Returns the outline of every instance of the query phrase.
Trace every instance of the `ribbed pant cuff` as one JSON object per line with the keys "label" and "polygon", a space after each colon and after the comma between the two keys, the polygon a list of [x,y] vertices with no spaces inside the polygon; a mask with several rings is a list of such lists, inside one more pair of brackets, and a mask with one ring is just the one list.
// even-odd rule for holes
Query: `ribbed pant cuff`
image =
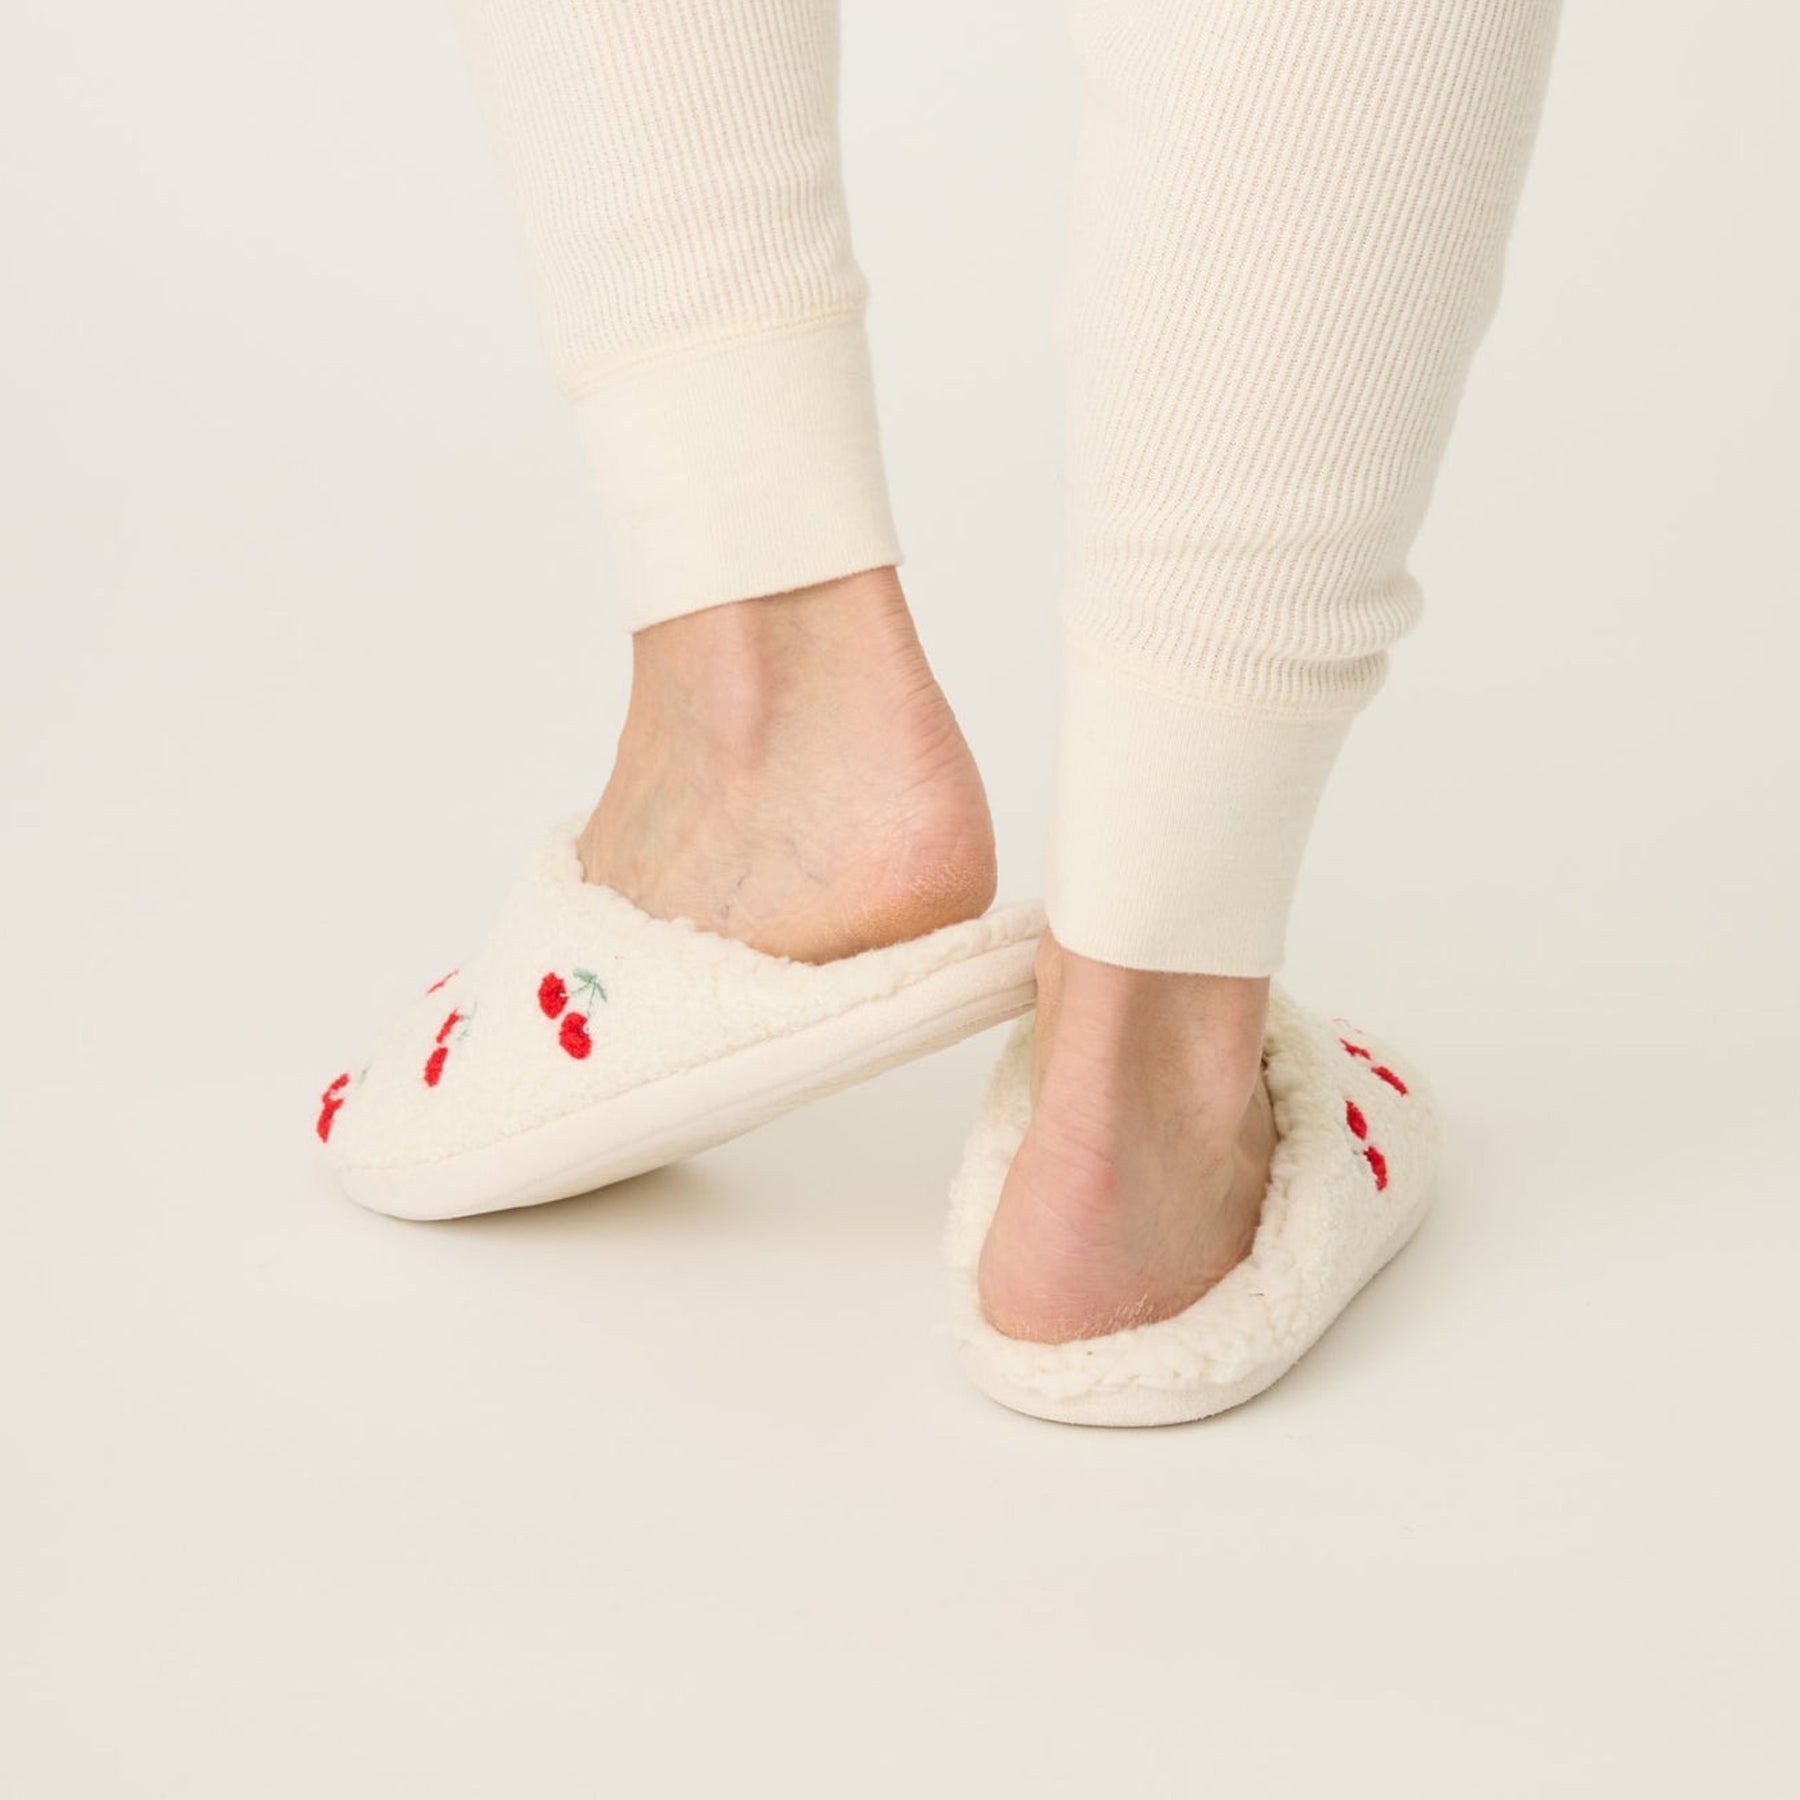
{"label": "ribbed pant cuff", "polygon": [[576,402],[628,626],[632,630],[718,604],[785,591],[899,561],[880,452],[868,351],[861,318],[846,318],[781,334],[743,338],[685,359],[631,372]]}
{"label": "ribbed pant cuff", "polygon": [[1283,961],[1286,924],[1312,819],[1353,714],[1285,715],[1238,710],[1132,673],[1074,644],[1065,653],[1056,803],[1047,857],[1047,909],[1057,939],[1081,955],[1133,968],[1240,976],[1271,975]]}

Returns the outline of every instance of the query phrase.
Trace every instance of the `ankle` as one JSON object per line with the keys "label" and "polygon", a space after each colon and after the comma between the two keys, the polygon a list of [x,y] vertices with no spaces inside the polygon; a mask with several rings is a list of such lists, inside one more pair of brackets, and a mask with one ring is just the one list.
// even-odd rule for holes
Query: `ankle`
{"label": "ankle", "polygon": [[704,746],[707,755],[722,766],[759,764],[786,723],[826,706],[841,711],[855,690],[885,682],[888,689],[930,687],[931,680],[895,570],[885,567],[787,593],[713,607],[646,628],[634,635],[632,688],[625,733],[643,740],[667,733]]}
{"label": "ankle", "polygon": [[1039,948],[1039,1083],[1082,1088],[1090,1097],[1089,1106],[1116,1113],[1130,1096],[1179,1105],[1195,1126],[1212,1120],[1223,1133],[1234,1129],[1258,1092],[1269,989],[1268,979],[1142,971],[1097,961],[1066,949],[1047,934]]}

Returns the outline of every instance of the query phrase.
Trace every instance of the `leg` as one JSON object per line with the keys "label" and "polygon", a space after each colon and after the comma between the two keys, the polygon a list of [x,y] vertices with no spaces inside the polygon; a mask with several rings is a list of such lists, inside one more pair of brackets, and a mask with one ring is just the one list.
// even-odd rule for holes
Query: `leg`
{"label": "leg", "polygon": [[852,256],[836,147],[836,5],[823,0],[455,0],[460,25],[518,213],[558,372],[579,413],[634,647],[633,693],[613,772],[581,842],[586,873],[660,916],[681,916],[769,951],[821,962],[978,915],[994,896],[994,852],[985,794],[959,729],[926,664],[899,585],[862,323],[864,284]]}
{"label": "leg", "polygon": [[1053,933],[1041,953],[1037,1104],[982,1256],[981,1295],[991,1321],[1016,1337],[1087,1336],[1184,1310],[1241,1257],[1253,1235],[1274,1135],[1258,1062],[1267,998],[1309,824],[1344,731],[1382,678],[1387,647],[1416,617],[1419,596],[1405,566],[1473,349],[1494,303],[1506,230],[1524,170],[1554,24],[1552,0],[1076,0],[1089,110],[1079,166],[1072,299],[1072,538],[1061,756],[1048,894]]}

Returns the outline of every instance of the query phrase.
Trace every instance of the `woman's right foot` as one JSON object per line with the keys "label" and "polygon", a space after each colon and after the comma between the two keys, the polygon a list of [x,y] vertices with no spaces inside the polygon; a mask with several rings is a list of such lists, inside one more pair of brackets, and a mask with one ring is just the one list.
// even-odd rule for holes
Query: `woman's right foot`
{"label": "woman's right foot", "polygon": [[1269,983],[1255,980],[1132,971],[1074,955],[1046,935],[1040,947],[1032,1120],[1005,1182],[979,1263],[979,1293],[988,1321],[1008,1336],[1050,1343],[1095,1336],[1173,1316],[1203,1296],[1247,1254],[1256,1232],[1275,1142],[1273,1115],[1260,1064]]}
{"label": "woman's right foot", "polygon": [[611,778],[579,841],[584,873],[658,917],[681,918],[769,953],[821,963],[918,936],[985,912],[996,888],[995,850],[987,797],[967,744],[922,652],[895,571],[880,569],[793,593],[711,608],[636,633],[631,700]]}

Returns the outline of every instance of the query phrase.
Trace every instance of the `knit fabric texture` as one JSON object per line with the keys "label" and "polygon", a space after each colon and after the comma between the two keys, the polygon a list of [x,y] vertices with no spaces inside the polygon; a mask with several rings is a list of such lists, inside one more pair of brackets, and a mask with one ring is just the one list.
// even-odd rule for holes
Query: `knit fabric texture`
{"label": "knit fabric texture", "polygon": [[[1421,599],[1406,565],[1474,349],[1496,300],[1503,250],[1534,131],[1556,18],[1556,0],[1075,0],[1071,12],[1085,95],[1066,312],[1070,476],[1063,710],[1047,883],[1052,926],[1071,949],[1128,966],[1252,976],[1276,969],[1310,822],[1350,720],[1380,685],[1390,644],[1417,619]],[[817,0],[455,0],[520,221],[558,369],[577,405],[633,626],[897,561],[837,151],[836,7]]]}

